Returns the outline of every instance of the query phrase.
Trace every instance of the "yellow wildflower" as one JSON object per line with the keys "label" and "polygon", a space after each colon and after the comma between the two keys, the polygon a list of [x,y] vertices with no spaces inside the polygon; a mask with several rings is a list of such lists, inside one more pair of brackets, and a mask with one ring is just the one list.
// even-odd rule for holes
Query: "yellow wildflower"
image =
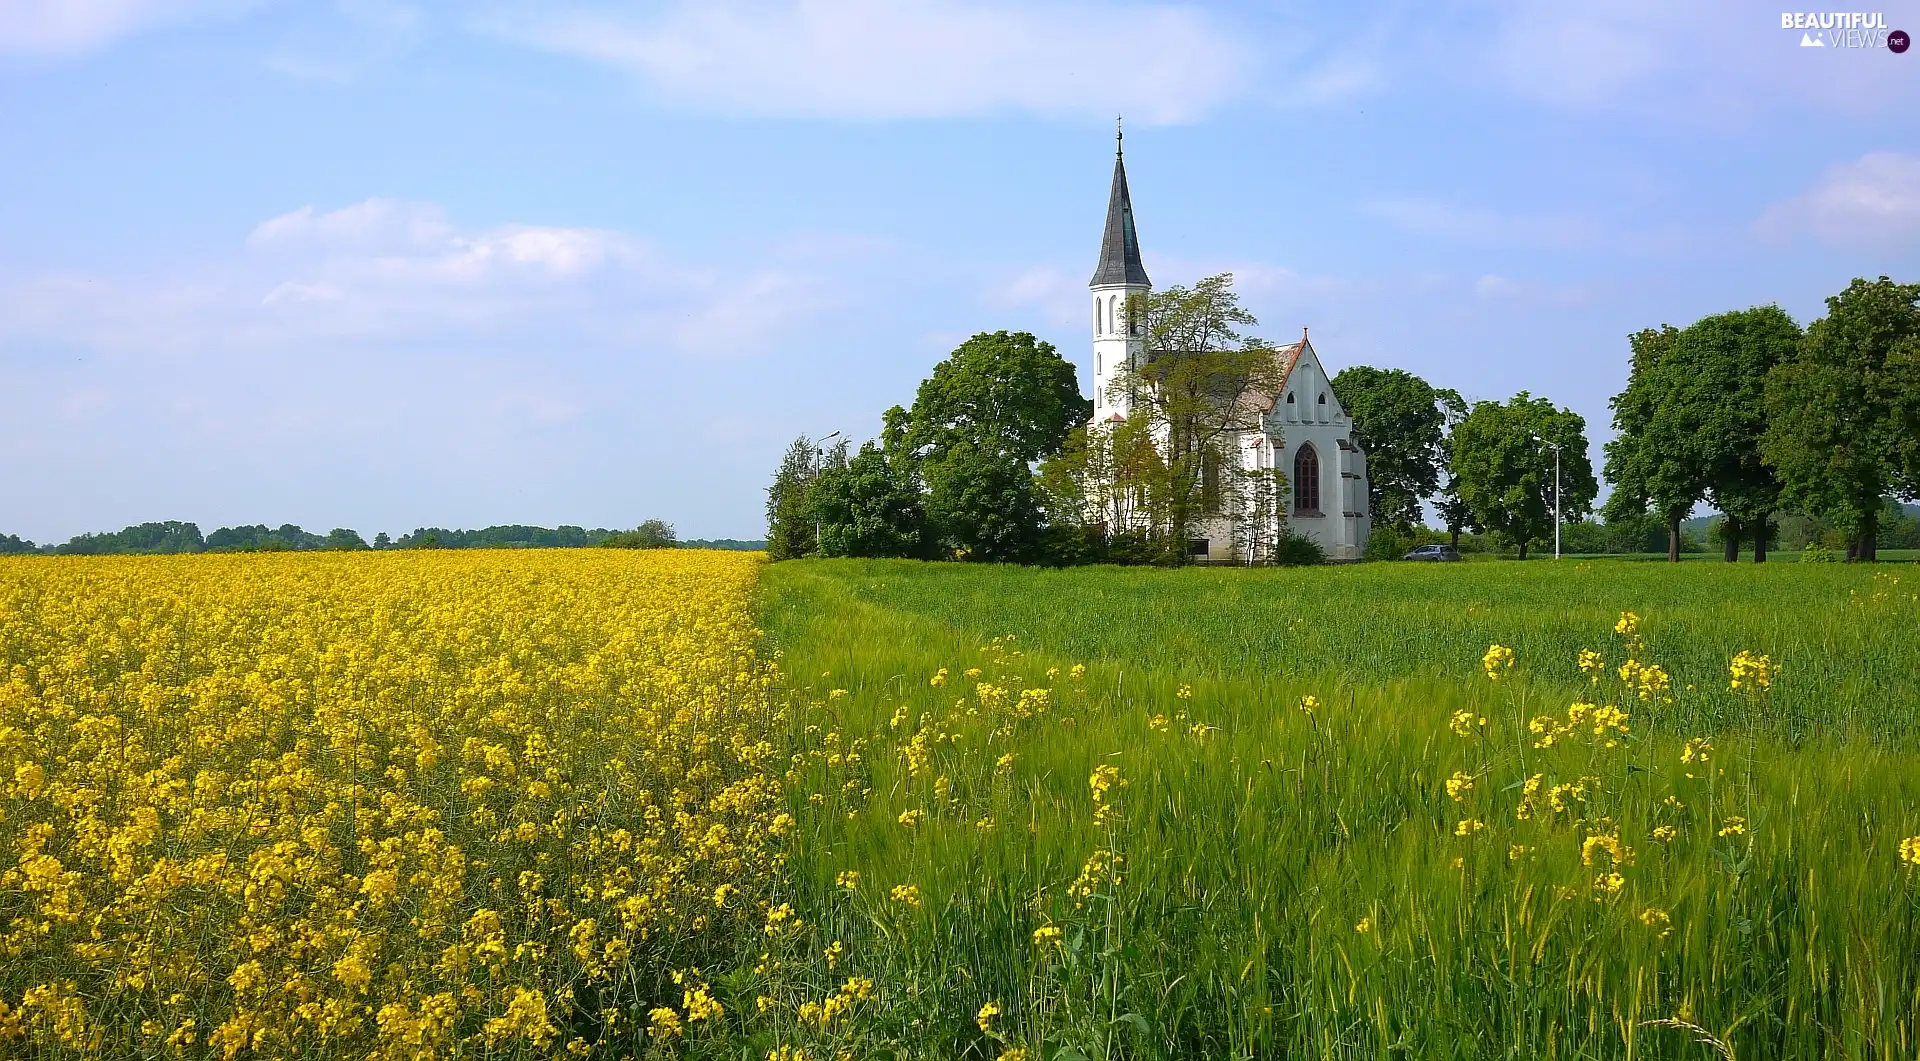
{"label": "yellow wildflower", "polygon": [[1492,644],[1483,656],[1482,663],[1484,672],[1490,680],[1498,681],[1510,671],[1515,661],[1515,655],[1512,649],[1498,644]]}

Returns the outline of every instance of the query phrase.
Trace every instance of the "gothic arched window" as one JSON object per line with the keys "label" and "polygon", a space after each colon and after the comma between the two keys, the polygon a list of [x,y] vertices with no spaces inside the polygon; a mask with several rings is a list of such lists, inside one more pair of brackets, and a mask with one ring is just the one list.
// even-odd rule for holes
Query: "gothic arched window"
{"label": "gothic arched window", "polygon": [[1108,302],[1108,310],[1107,329],[1110,334],[1117,332],[1116,316],[1117,302],[1117,296],[1110,296]]}
{"label": "gothic arched window", "polygon": [[1093,326],[1096,335],[1102,334],[1103,312],[1101,301],[1096,295],[1094,306],[1094,315]]}
{"label": "gothic arched window", "polygon": [[1293,478],[1294,510],[1296,514],[1318,514],[1320,505],[1319,472],[1317,454],[1311,444],[1303,444],[1296,454],[1293,464]]}

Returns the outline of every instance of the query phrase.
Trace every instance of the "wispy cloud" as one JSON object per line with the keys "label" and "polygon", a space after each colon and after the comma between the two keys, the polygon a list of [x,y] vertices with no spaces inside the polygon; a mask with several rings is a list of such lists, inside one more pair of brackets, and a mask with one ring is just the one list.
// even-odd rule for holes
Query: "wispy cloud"
{"label": "wispy cloud", "polygon": [[494,13],[481,24],[491,33],[537,47],[628,69],[669,100],[715,111],[863,118],[932,117],[1021,110],[1045,113],[1123,113],[1152,123],[1196,119],[1248,87],[1253,51],[1213,18],[1193,8],[1133,4],[1115,7],[1075,3],[968,3],[946,0],[680,0],[651,15],[625,14],[602,8],[525,8]]}
{"label": "wispy cloud", "polygon": [[1842,103],[1852,112],[1892,110],[1911,95],[1911,72],[1881,49],[1799,49],[1800,33],[1780,28],[1778,7],[1731,0],[1676,4],[1662,0],[1617,0],[1606,4],[1523,4],[1485,9],[1458,7],[1427,22],[1440,28],[1423,34],[1427,69],[1444,62],[1458,76],[1485,81],[1542,104],[1576,111],[1629,114],[1642,119],[1747,123],[1788,111],[1823,110]]}
{"label": "wispy cloud", "polygon": [[180,354],[266,347],[275,349],[364,348],[402,341],[490,345],[517,338],[539,342],[643,342],[648,355],[734,356],[755,350],[773,336],[835,304],[830,283],[791,253],[780,266],[734,269],[678,259],[643,238],[610,230],[521,224],[463,229],[432,204],[376,198],[331,210],[303,207],[259,223],[231,258],[148,278],[110,275],[42,275],[0,284],[0,338],[96,349]]}
{"label": "wispy cloud", "polygon": [[1777,238],[1811,238],[1833,246],[1881,248],[1920,247],[1920,156],[1877,151],[1827,169],[1803,194],[1769,208],[1755,224],[1763,234]]}
{"label": "wispy cloud", "polygon": [[248,6],[243,0],[0,0],[0,55],[60,57],[96,51],[132,34],[199,16],[229,12]]}

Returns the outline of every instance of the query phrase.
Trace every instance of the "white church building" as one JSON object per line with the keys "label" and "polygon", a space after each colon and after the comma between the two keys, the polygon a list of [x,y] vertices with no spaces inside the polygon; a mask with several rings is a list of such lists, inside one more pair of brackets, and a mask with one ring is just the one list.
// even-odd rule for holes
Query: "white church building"
{"label": "white church building", "polygon": [[[1246,469],[1279,469],[1286,474],[1287,488],[1280,507],[1289,532],[1316,541],[1332,560],[1360,560],[1370,533],[1365,455],[1355,437],[1352,424],[1303,328],[1300,341],[1277,349],[1284,372],[1273,393],[1242,396],[1253,404],[1259,428],[1240,432],[1231,442]],[[1092,280],[1095,423],[1122,421],[1128,412],[1121,397],[1108,393],[1117,376],[1145,356],[1145,339],[1127,317],[1128,297],[1147,294],[1153,286],[1143,266],[1121,151],[1117,150],[1109,206],[1098,265]],[[1190,547],[1194,559],[1221,562],[1245,561],[1236,545],[1235,524],[1239,513],[1219,513],[1196,524]]]}

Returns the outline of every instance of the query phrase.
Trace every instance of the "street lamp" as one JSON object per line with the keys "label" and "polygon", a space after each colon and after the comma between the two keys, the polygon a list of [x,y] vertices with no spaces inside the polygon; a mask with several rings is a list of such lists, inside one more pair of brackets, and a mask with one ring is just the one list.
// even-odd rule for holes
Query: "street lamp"
{"label": "street lamp", "polygon": [[[824,458],[825,448],[824,443],[842,435],[842,431],[837,430],[817,440],[815,473],[817,478],[824,468]],[[820,538],[822,530],[822,522],[816,508],[816,527],[815,548],[817,552],[820,547]]]}
{"label": "street lamp", "polygon": [[1554,450],[1555,460],[1554,491],[1554,556],[1556,560],[1561,559],[1561,523],[1562,519],[1561,500],[1561,452],[1563,444],[1549,442],[1535,433],[1532,438]]}

